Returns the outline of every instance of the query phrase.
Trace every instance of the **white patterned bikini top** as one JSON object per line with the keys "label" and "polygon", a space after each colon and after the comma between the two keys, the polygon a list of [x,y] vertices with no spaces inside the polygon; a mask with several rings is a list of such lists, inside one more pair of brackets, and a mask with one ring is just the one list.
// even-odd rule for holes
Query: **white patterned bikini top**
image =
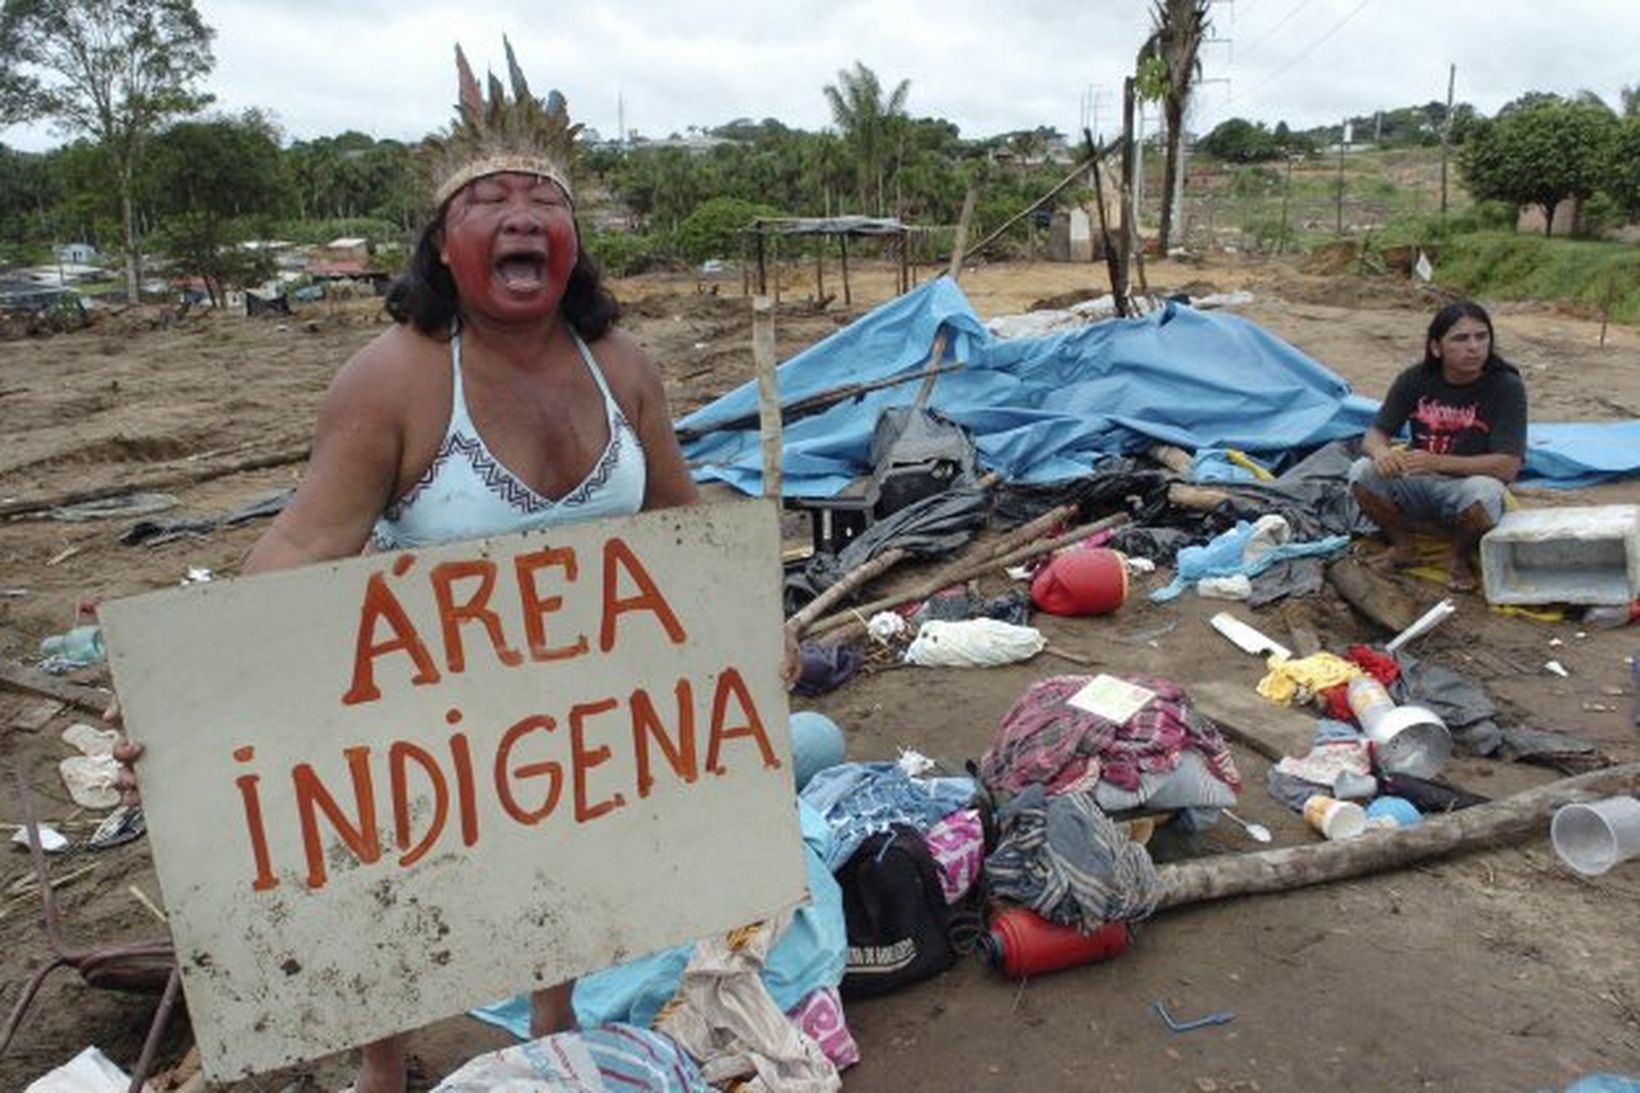
{"label": "white patterned bikini top", "polygon": [[372,532],[372,544],[380,550],[416,548],[452,541],[484,537],[609,516],[634,514],[642,508],[646,484],[645,454],[636,433],[612,395],[594,357],[580,337],[572,332],[582,359],[602,393],[608,422],[609,440],[598,460],[579,485],[558,499],[548,498],[529,487],[491,454],[470,418],[464,395],[459,332],[451,338],[452,402],[450,421],[436,455],[423,475],[382,513]]}

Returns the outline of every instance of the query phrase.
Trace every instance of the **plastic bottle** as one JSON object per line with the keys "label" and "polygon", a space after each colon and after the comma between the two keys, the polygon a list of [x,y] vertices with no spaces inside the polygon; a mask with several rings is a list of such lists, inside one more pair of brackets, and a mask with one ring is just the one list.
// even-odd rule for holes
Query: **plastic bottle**
{"label": "plastic bottle", "polygon": [[1582,621],[1585,625],[1603,629],[1615,629],[1623,627],[1640,619],[1640,598],[1627,605],[1605,605],[1589,607],[1584,613]]}
{"label": "plastic bottle", "polygon": [[1114,957],[1125,951],[1130,943],[1130,932],[1126,922],[1107,922],[1090,932],[1084,933],[1074,927],[1050,922],[1026,908],[1013,907],[992,916],[989,933],[981,937],[980,949],[988,964],[1010,977],[1020,978]]}
{"label": "plastic bottle", "polygon": [[100,625],[78,625],[64,634],[47,637],[41,643],[40,650],[42,657],[59,657],[70,664],[81,666],[102,663],[107,657]]}

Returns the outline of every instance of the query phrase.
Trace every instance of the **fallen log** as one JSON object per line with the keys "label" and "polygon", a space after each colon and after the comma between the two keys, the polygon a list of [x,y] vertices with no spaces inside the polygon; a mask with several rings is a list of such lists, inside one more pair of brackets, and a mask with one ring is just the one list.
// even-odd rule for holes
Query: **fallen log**
{"label": "fallen log", "polygon": [[1441,816],[1428,816],[1415,826],[1385,831],[1371,831],[1355,839],[1202,859],[1157,868],[1163,891],[1158,909],[1239,896],[1287,890],[1399,868],[1434,857],[1543,830],[1554,809],[1567,804],[1640,789],[1640,763],[1632,763],[1560,780],[1516,795]]}
{"label": "fallen log", "polygon": [[1425,608],[1420,606],[1392,580],[1356,559],[1347,557],[1328,565],[1326,572],[1328,581],[1351,606],[1372,621],[1391,633],[1398,633],[1408,627],[1424,613]]}
{"label": "fallen log", "polygon": [[19,499],[0,503],[0,519],[47,511],[52,509],[138,493],[157,491],[178,486],[195,484],[223,477],[301,462],[308,458],[310,446],[304,442],[300,447],[292,447],[268,454],[224,464],[202,467],[198,466],[159,473],[124,484],[76,491],[37,499]]}

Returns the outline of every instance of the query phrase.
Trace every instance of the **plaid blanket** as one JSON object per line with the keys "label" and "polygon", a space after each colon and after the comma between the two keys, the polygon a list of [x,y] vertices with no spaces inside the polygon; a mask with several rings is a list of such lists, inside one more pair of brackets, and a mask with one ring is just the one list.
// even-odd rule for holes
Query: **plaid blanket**
{"label": "plaid blanket", "polygon": [[1042,784],[1050,795],[1092,789],[1102,779],[1128,791],[1137,790],[1142,774],[1172,772],[1184,748],[1193,748],[1203,756],[1212,775],[1236,790],[1241,784],[1226,743],[1214,724],[1194,710],[1184,688],[1168,680],[1134,673],[1120,678],[1154,692],[1156,697],[1121,724],[1069,705],[1066,700],[1088,683],[1090,676],[1068,675],[1050,677],[1030,686],[1003,718],[996,739],[980,760],[980,777],[993,792],[1016,793],[1032,784]]}

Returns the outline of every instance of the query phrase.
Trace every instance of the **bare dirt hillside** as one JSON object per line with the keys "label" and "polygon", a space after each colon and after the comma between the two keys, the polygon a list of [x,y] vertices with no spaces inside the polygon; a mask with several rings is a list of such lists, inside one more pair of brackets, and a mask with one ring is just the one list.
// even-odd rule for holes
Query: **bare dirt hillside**
{"label": "bare dirt hillside", "polygon": [[[1521,1090],[1558,1087],[1590,1069],[1640,1071],[1639,870],[1634,864],[1591,882],[1567,873],[1540,837],[1369,878],[1162,914],[1119,960],[1015,985],[967,962],[936,980],[847,1010],[865,1059],[844,1077],[849,1090],[963,1089],[1302,1090]],[[318,400],[341,362],[384,327],[369,301],[314,306],[290,321],[195,315],[166,324],[156,312],[107,317],[88,330],[46,339],[0,341],[0,506],[117,486],[161,488],[181,501],[167,516],[225,514],[297,483]],[[1625,656],[1635,652],[1640,631],[1598,632],[1498,615],[1467,596],[1456,619],[1421,644],[1420,652],[1484,682],[1511,721],[1584,735],[1615,761],[1640,760]],[[230,576],[266,522],[138,547],[117,542],[130,519],[67,523],[33,512],[0,521],[0,656],[33,662],[40,638],[66,629],[102,600],[175,584],[194,566]],[[1243,312],[1377,396],[1416,354],[1434,297],[1395,281],[1308,277],[1284,265],[1224,261],[1151,267],[1152,285],[1254,292]],[[845,725],[852,758],[890,758],[905,746],[958,761],[984,750],[1001,715],[1031,681],[1075,666],[1042,659],[991,670],[877,670],[812,704]],[[1500,348],[1523,369],[1538,420],[1640,417],[1640,331],[1617,328],[1601,348],[1596,325],[1542,306],[1497,308]],[[683,413],[751,376],[749,306],[731,287],[673,275],[618,283],[630,327],[662,366],[675,413]],[[1203,625],[1216,606],[1189,598],[1161,608],[1139,596],[1103,620],[1041,620],[1052,643],[1112,671],[1144,670],[1189,684],[1218,679],[1251,688],[1262,671]],[[92,1043],[126,1067],[135,1063],[154,1001],[88,989],[64,973],[46,985],[0,1067],[0,1089],[15,1090]],[[66,929],[76,943],[152,937],[162,928],[134,892],[162,903],[145,842],[56,862]],[[62,729],[87,715],[0,689],[0,823],[21,821],[13,771],[29,783],[43,816],[82,836],[96,818],[74,809],[57,776]],[[969,269],[962,284],[982,315],[1012,313],[1074,290],[1102,291],[1100,267],[1000,264]],[[35,897],[18,891],[30,868],[16,849],[0,855],[0,1009],[47,954]],[[1306,625],[1331,649],[1382,636],[1328,592],[1261,613],[1258,624],[1275,634]],[[464,1057],[500,1043],[498,1033],[456,1017],[415,1037],[416,1087],[427,1088]],[[785,284],[777,337],[784,357],[849,321],[835,309],[817,312],[795,270]],[[1270,825],[1280,845],[1310,841],[1300,822],[1263,792],[1265,760],[1238,748],[1246,818]],[[1553,779],[1553,771],[1466,758],[1451,773],[1466,788],[1494,797]],[[1149,1007],[1160,998],[1182,1017],[1233,1009],[1231,1023],[1188,1033],[1170,1033]],[[1631,481],[1529,503],[1640,501],[1640,484]],[[1238,853],[1252,844],[1223,826],[1173,853]],[[887,298],[890,272],[865,269],[854,280],[857,306]],[[314,1070],[320,1089],[347,1083],[348,1061],[334,1058]],[[182,1020],[161,1049],[171,1063],[191,1042]],[[243,1091],[285,1089],[288,1075],[237,1085]],[[1408,580],[1416,595],[1432,603],[1442,590]],[[1568,668],[1567,679],[1541,671],[1552,656]]]}

